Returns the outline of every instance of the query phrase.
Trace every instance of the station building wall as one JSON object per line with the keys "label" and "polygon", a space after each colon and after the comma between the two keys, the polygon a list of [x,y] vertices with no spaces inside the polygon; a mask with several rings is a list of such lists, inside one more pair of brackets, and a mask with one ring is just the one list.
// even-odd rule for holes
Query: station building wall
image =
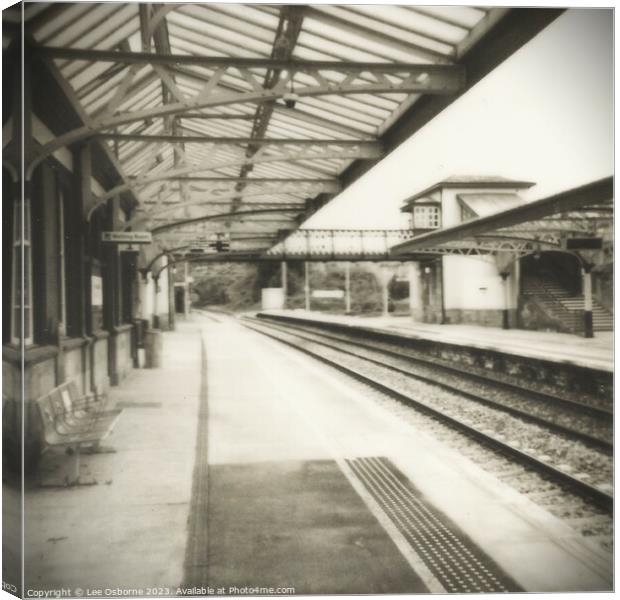
{"label": "station building wall", "polygon": [[[420,281],[415,287],[420,290],[418,303],[412,301],[412,316],[415,321],[442,323],[468,323],[502,327],[503,309],[508,308],[509,327],[517,326],[517,315],[519,280],[519,268],[516,262],[505,269],[510,273],[504,284],[494,257],[447,255],[437,259],[421,262],[417,270]],[[489,192],[488,186],[479,188],[471,187],[464,188],[452,187],[437,189],[429,195],[429,200],[438,202],[441,208],[441,228],[447,228],[463,222],[463,214],[457,196],[463,193],[472,194]],[[508,193],[519,193],[519,188],[501,190]]]}
{"label": "station building wall", "polygon": [[493,257],[480,256],[472,257],[454,255],[442,257],[443,267],[444,303],[446,323],[471,323],[498,327],[502,327],[502,315],[505,308],[509,309],[509,320],[516,321],[516,314],[518,298],[518,269],[514,263],[507,269],[510,273],[505,282],[501,278],[497,266]]}
{"label": "station building wall", "polygon": [[[5,301],[3,307],[3,431],[10,453],[21,456],[20,437],[23,417],[26,435],[25,450],[28,463],[36,459],[40,449],[40,422],[35,400],[65,381],[73,380],[82,393],[92,392],[105,393],[111,385],[118,385],[133,368],[135,349],[135,322],[140,315],[136,292],[139,281],[136,254],[121,252],[117,246],[101,243],[101,231],[121,228],[127,217],[117,196],[96,209],[88,222],[86,215],[94,197],[102,195],[106,190],[92,174],[92,147],[88,144],[75,148],[61,148],[34,169],[31,180],[24,184],[25,193],[22,204],[22,184],[17,178],[20,169],[3,167],[3,233]],[[55,138],[49,127],[33,115],[31,143],[34,149]],[[170,328],[168,278],[164,273],[159,301],[160,320],[165,328]],[[24,345],[22,371],[22,340]],[[24,216],[22,237],[22,208]]]}

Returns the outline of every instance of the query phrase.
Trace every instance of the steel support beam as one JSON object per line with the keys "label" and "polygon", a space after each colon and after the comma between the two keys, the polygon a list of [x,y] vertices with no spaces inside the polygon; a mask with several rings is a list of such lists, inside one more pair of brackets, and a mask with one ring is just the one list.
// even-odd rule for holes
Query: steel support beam
{"label": "steel support beam", "polygon": [[[147,184],[193,173],[205,172],[227,167],[244,164],[248,159],[240,158],[237,160],[209,161],[166,171],[133,179],[129,184],[123,184],[112,189],[101,196],[98,200],[100,204],[116,194],[127,190],[134,186]],[[353,158],[359,155],[358,151],[352,152],[346,148],[327,152],[313,152],[285,153],[280,156],[255,157],[251,159],[254,163],[261,163],[282,162],[304,160],[321,160],[327,158],[342,159]]]}
{"label": "steel support beam", "polygon": [[238,144],[243,145],[250,144],[258,146],[280,145],[313,146],[340,146],[365,148],[378,152],[382,151],[381,144],[377,142],[351,139],[344,140],[334,139],[264,138],[220,137],[199,136],[195,135],[143,134],[130,134],[100,133],[95,136],[99,139],[127,142],[160,143],[164,142],[175,143],[192,143],[222,145]]}
{"label": "steel support beam", "polygon": [[[233,220],[242,219],[246,221],[247,217],[258,215],[271,215],[280,214],[283,212],[288,212],[297,213],[297,210],[288,211],[284,211],[280,209],[259,209],[252,210],[222,213],[177,221],[158,226],[150,230],[155,234],[177,227],[205,221],[233,219]],[[287,222],[291,220],[282,216],[282,218],[273,220],[273,222]]]}
{"label": "steel support beam", "polygon": [[[206,208],[210,206],[224,203],[234,205],[235,201],[241,194],[243,198],[250,198],[254,197],[291,195],[304,192],[295,185],[286,188],[281,184],[276,187],[256,190],[251,192],[245,190],[240,193],[235,190],[217,194],[213,193],[197,197],[193,199],[173,202],[165,206],[157,204],[151,212],[146,211],[138,213],[129,221],[125,224],[125,228],[134,227],[169,213],[195,206]],[[266,202],[287,209],[295,208],[298,212],[303,212],[307,204],[296,202]],[[267,204],[259,201],[248,203],[253,206]]]}
{"label": "steel support beam", "polygon": [[[381,142],[385,144],[386,153],[390,153],[402,144],[482,79],[539,33],[563,13],[566,9],[548,8],[516,8],[501,14],[497,23],[484,36],[480,42],[463,53],[459,63],[465,70],[468,78],[462,87],[449,96],[434,96],[426,95],[416,101],[381,137]],[[345,189],[372,168],[377,161],[354,161],[341,175]],[[317,199],[320,205],[328,198],[324,196]]]}
{"label": "steel support beam", "polygon": [[[297,210],[302,211],[305,207],[305,203],[293,203],[268,201],[264,202],[258,201],[244,203],[246,206],[266,208],[280,208],[283,210]],[[203,208],[209,208],[213,206],[228,206],[232,204],[233,200],[232,198],[228,200],[209,200],[203,203],[198,201],[194,205]],[[184,208],[189,205],[183,203],[174,203],[167,208],[172,209]],[[151,216],[157,219],[158,213],[156,213]]]}
{"label": "steel support beam", "polygon": [[[280,13],[278,25],[272,46],[271,59],[291,60],[303,22],[304,6],[281,6],[279,9]],[[259,140],[266,135],[273,112],[275,100],[259,104],[256,108],[251,135],[253,139]],[[281,69],[275,68],[267,71],[262,85],[263,89],[274,89],[279,82],[281,74]],[[249,162],[241,167],[239,175],[244,179],[254,168],[253,163]],[[253,157],[261,147],[259,143],[249,145],[246,151],[248,158]],[[233,211],[237,209],[243,198],[239,197],[234,200]],[[240,182],[237,186],[237,191],[243,191],[245,184]]]}
{"label": "steel support beam", "polygon": [[169,177],[173,180],[190,181],[217,183],[235,183],[241,181],[250,184],[275,183],[312,184],[321,185],[332,188],[335,192],[340,190],[340,184],[337,178],[330,179],[308,178],[249,178],[227,177],[211,177],[189,176]]}
{"label": "steel support beam", "polygon": [[[45,66],[69,104],[87,129],[93,123],[84,110],[76,94],[73,89],[66,81],[55,64],[50,60],[45,60]],[[107,144],[100,142],[99,145],[107,158],[115,169],[120,179],[127,185],[129,181],[122,165]],[[140,201],[139,195],[132,190],[128,188],[123,191],[129,191],[134,195],[136,202]],[[36,157],[35,162],[39,162],[40,155]],[[29,163],[28,157],[26,157],[25,164]]]}
{"label": "steel support beam", "polygon": [[[232,68],[243,71],[244,67],[219,67],[199,92],[192,97],[184,96],[184,101],[178,101],[153,107],[95,119],[89,124],[61,135],[42,147],[37,160],[41,160],[57,149],[90,137],[102,131],[126,124],[158,117],[181,116],[191,110],[203,108],[236,104],[270,102],[282,98],[290,92],[290,83],[296,72],[303,71],[314,82],[295,86],[295,92],[299,97],[338,94],[396,93],[451,94],[463,87],[465,76],[464,70],[460,66],[434,65],[411,65],[392,63],[351,63],[329,62],[318,68],[313,61],[295,61],[288,63],[287,77],[282,77],[272,89],[265,89],[257,85],[249,90],[235,91],[218,89],[218,83],[226,68]],[[336,71],[345,74],[345,79],[339,82],[331,81],[326,78],[327,73]],[[146,54],[150,58],[165,59],[172,55]],[[249,68],[245,68],[248,76],[254,77]],[[127,53],[113,52],[111,54],[120,56]],[[400,76],[396,79],[387,77],[391,74]],[[31,163],[27,169],[32,170],[36,164]],[[322,67],[326,75],[320,73]],[[281,61],[271,61],[277,64]]]}
{"label": "steel support beam", "polygon": [[206,119],[229,120],[253,120],[253,115],[247,114],[243,115],[229,114],[207,113],[197,112],[195,113],[189,112],[181,114],[182,118],[191,119]]}
{"label": "steel support beam", "polygon": [[462,72],[457,65],[426,64],[402,62],[387,63],[383,62],[343,61],[325,61],[269,58],[223,57],[170,54],[158,54],[104,50],[70,48],[47,46],[34,47],[35,54],[48,58],[94,62],[107,62],[127,64],[176,65],[191,65],[212,68],[273,69],[295,72],[314,70],[368,72],[420,74],[424,72],[439,74],[452,74]]}
{"label": "steel support beam", "polygon": [[[200,263],[208,263],[212,262],[225,263],[249,263],[272,262],[282,262],[282,256],[269,256],[264,253],[264,249],[259,249],[238,251],[200,255],[193,257],[184,257],[172,264],[183,262]],[[340,262],[347,261],[360,262],[364,261],[369,262],[401,262],[400,260],[389,256],[337,255],[328,258],[324,257],[304,256],[286,257],[287,259],[323,263],[327,261],[335,261]]]}

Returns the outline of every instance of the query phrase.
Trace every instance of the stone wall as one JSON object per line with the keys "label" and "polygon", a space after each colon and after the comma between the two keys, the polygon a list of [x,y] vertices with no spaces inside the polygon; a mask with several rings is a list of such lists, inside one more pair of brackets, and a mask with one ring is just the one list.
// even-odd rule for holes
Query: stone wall
{"label": "stone wall", "polygon": [[[468,324],[495,327],[503,327],[503,310],[482,309],[478,310],[468,309],[446,309],[446,323],[455,324]],[[509,327],[517,327],[517,309],[511,309],[508,311],[509,321]]]}
{"label": "stone wall", "polygon": [[573,333],[577,334],[581,333],[581,323],[576,316],[574,322],[566,319],[561,319],[545,310],[544,306],[532,296],[523,296],[520,300],[517,318],[518,318],[517,326],[522,329],[533,330],[551,331],[565,333]]}

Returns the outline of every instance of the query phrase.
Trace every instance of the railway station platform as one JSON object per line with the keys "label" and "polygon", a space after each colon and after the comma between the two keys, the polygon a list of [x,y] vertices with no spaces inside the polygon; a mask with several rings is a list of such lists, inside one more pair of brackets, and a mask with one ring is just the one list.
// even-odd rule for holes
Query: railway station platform
{"label": "railway station platform", "polygon": [[[227,595],[248,595],[271,589],[288,594],[475,592],[480,591],[578,591],[611,590],[611,558],[598,547],[578,539],[572,529],[431,436],[386,410],[356,384],[313,360],[247,328],[230,316],[193,314],[164,335],[163,368],[136,370],[110,395],[125,412],[109,442],[118,453],[83,457],[85,469],[99,480],[99,486],[51,490],[32,487],[27,493],[27,585],[52,587],[144,589],[145,581],[174,595],[225,589]],[[46,475],[52,478],[60,467],[61,457],[49,456]]]}
{"label": "railway station platform", "polygon": [[532,358],[599,370],[613,372],[613,332],[597,332],[593,338],[584,338],[576,335],[545,331],[532,331],[516,329],[505,330],[500,328],[463,324],[436,324],[415,322],[409,316],[382,316],[374,317],[338,315],[296,309],[261,311],[267,314],[281,315],[289,317],[340,323],[352,326],[400,333],[409,337],[424,339],[445,343],[490,350]]}
{"label": "railway station platform", "polygon": [[96,480],[98,485],[69,488],[53,487],[71,467],[72,458],[59,451],[46,453],[42,458],[36,477],[27,482],[25,497],[25,589],[72,589],[74,597],[88,590],[146,590],[147,585],[152,590],[176,585],[183,579],[183,561],[191,495],[196,433],[201,387],[201,338],[196,324],[179,321],[175,332],[166,332],[163,353],[164,369],[134,369],[120,386],[110,388],[109,401],[124,410],[111,436],[105,440],[105,445],[117,450],[114,454],[83,455],[81,476]]}

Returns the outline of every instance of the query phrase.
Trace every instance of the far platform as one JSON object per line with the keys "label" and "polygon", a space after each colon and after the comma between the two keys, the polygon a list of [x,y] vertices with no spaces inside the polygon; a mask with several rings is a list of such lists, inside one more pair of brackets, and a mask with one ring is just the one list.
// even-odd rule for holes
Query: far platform
{"label": "far platform", "polygon": [[386,316],[373,317],[341,315],[296,309],[294,310],[275,310],[259,311],[262,313],[341,323],[346,325],[399,333],[410,337],[490,350],[527,357],[605,371],[613,373],[613,332],[596,332],[594,338],[584,338],[573,334],[515,329],[504,330],[500,328],[461,324],[432,324],[413,321],[409,316]]}

